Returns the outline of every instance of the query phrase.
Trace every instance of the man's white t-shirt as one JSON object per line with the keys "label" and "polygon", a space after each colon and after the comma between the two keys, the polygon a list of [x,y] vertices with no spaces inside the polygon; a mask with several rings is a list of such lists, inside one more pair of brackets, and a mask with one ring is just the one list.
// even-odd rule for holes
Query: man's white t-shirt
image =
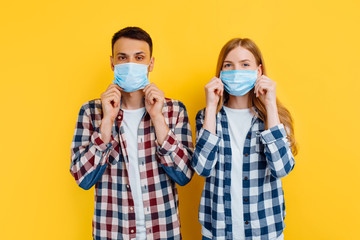
{"label": "man's white t-shirt", "polygon": [[140,178],[138,156],[138,128],[141,120],[145,112],[145,107],[137,109],[133,110],[127,110],[123,109],[123,124],[124,130],[127,146],[127,150],[129,165],[128,173],[132,196],[134,201],[136,222],[136,239],[146,240],[145,216],[144,211],[142,195]]}

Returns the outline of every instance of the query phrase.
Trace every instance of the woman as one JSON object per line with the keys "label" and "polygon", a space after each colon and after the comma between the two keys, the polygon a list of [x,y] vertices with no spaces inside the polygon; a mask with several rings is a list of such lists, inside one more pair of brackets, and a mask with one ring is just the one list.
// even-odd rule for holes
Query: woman
{"label": "woman", "polygon": [[206,99],[206,108],[199,111],[196,118],[197,140],[192,165],[197,173],[206,178],[199,209],[199,220],[202,226],[203,239],[283,239],[285,208],[281,178],[289,174],[295,164],[293,155],[297,152],[294,135],[292,118],[289,112],[276,98],[276,83],[266,76],[264,62],[260,51],[252,40],[236,38],[231,40],[222,48],[218,60],[216,75],[205,87]]}

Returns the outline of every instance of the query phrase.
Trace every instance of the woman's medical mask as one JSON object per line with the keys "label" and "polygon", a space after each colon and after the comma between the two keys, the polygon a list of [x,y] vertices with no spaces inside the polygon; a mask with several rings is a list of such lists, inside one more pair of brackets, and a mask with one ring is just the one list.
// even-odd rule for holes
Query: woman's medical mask
{"label": "woman's medical mask", "polygon": [[131,92],[136,91],[143,88],[150,83],[147,76],[148,72],[148,65],[133,63],[121,63],[123,64],[118,64],[114,66],[114,75],[115,79],[114,79],[113,83],[118,85],[126,92]]}
{"label": "woman's medical mask", "polygon": [[257,69],[253,71],[249,70],[237,70],[225,71],[221,71],[220,75],[220,79],[221,79],[224,85],[225,90],[230,94],[236,96],[242,96],[249,92],[255,85],[257,78],[258,67]]}

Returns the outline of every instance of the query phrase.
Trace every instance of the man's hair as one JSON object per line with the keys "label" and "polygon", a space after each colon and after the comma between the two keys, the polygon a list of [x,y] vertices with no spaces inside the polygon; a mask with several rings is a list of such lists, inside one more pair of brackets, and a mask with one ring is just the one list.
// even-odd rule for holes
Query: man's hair
{"label": "man's hair", "polygon": [[150,56],[152,56],[152,52],[153,48],[152,40],[150,36],[147,32],[142,29],[138,27],[126,27],[115,33],[112,38],[112,54],[114,54],[113,49],[114,51],[114,45],[116,41],[122,37],[127,38],[133,39],[140,40],[147,42],[149,46],[150,50]]}

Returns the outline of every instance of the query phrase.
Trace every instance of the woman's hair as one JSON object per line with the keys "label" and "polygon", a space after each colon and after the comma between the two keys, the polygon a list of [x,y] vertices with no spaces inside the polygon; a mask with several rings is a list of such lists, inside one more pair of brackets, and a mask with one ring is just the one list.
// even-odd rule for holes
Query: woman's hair
{"label": "woman's hair", "polygon": [[[234,38],[226,43],[220,52],[218,59],[216,71],[216,77],[219,77],[223,66],[224,61],[229,52],[235,48],[240,46],[246,49],[252,53],[255,58],[257,66],[262,65],[262,73],[266,76],[266,71],[264,61],[261,53],[259,49],[253,41],[247,38]],[[276,97],[276,101],[280,122],[283,123],[287,133],[289,142],[292,149],[293,155],[297,155],[297,144],[295,140],[294,131],[293,120],[289,111],[282,105],[280,101]],[[250,101],[249,102],[249,107],[253,113],[257,115],[265,124],[267,127],[267,112],[264,104],[261,99],[257,97],[253,91],[250,91],[249,94]],[[223,104],[227,102],[229,98],[229,95],[225,90],[223,95],[220,99],[217,110],[218,112],[222,108]],[[258,114],[252,110],[252,105],[258,110]]]}

